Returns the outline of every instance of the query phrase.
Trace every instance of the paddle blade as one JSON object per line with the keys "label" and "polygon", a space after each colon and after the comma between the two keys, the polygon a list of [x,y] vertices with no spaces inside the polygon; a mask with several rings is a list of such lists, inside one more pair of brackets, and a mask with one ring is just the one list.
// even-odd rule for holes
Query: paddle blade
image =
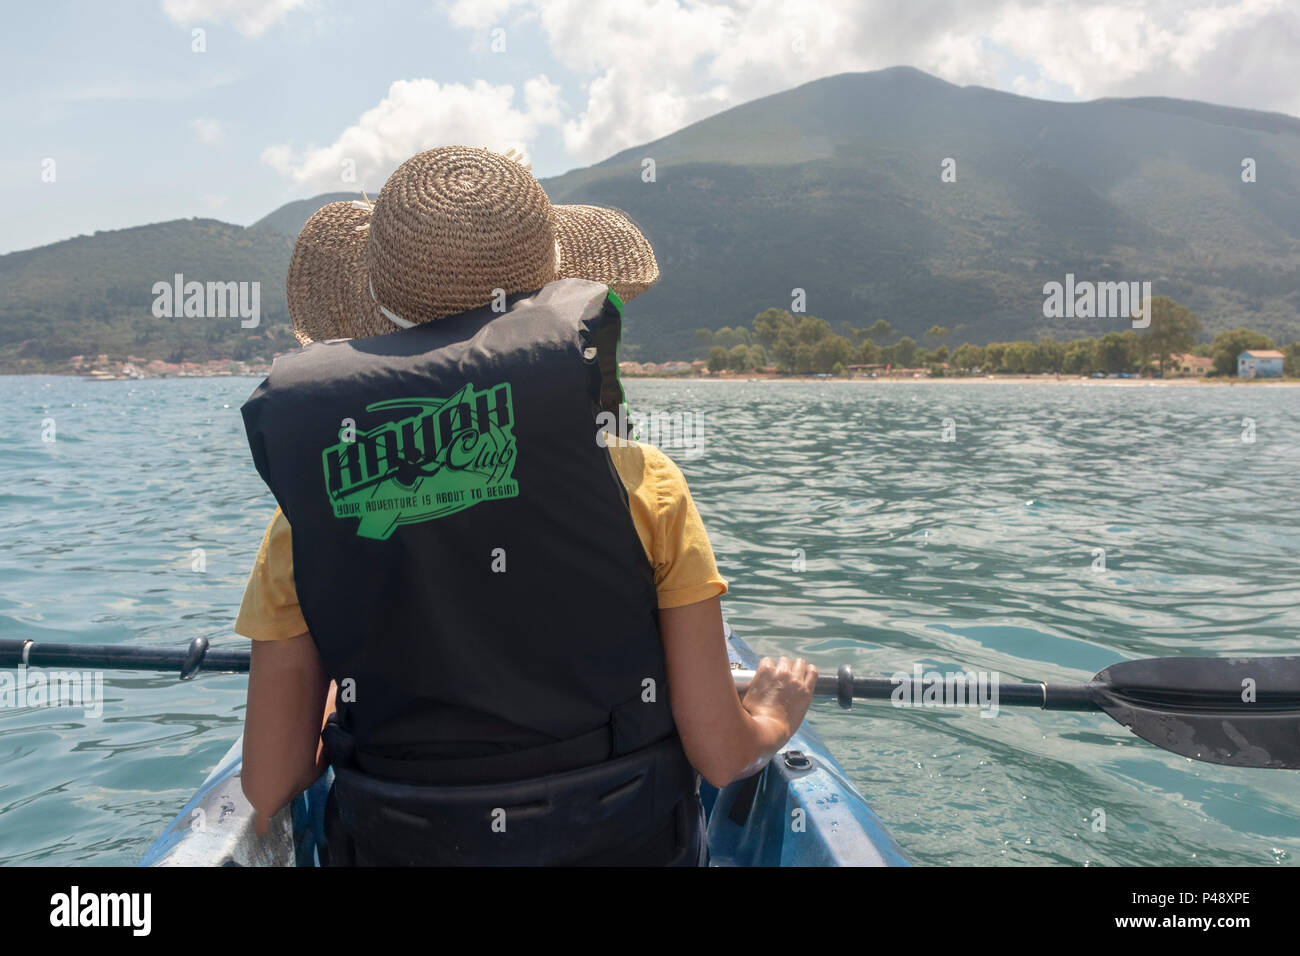
{"label": "paddle blade", "polygon": [[1233,766],[1288,769],[1300,769],[1300,657],[1263,657],[1255,658],[1179,658],[1125,662],[1106,668],[1094,677],[1097,700],[1106,713],[1140,737],[1164,749],[1198,760]]}

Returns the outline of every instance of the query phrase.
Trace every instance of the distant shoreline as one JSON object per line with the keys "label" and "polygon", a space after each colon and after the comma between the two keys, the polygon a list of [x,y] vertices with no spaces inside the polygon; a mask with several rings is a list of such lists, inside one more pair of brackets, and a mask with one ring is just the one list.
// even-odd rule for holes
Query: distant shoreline
{"label": "distant shoreline", "polygon": [[864,384],[885,386],[907,384],[930,383],[949,385],[968,384],[984,385],[1019,384],[1060,386],[1067,385],[1135,387],[1177,387],[1300,386],[1300,379],[1177,378],[1161,379],[1146,378],[1112,379],[1097,379],[1075,376],[1021,376],[1011,375],[958,377],[954,376],[910,378],[897,377],[879,378],[860,377],[848,378],[816,378],[808,376],[750,377],[731,375],[724,377],[694,376],[656,376],[638,375],[620,377],[623,382],[643,380],[686,382],[773,383],[833,384],[842,385]]}
{"label": "distant shoreline", "polygon": [[[1073,376],[1064,377],[1023,375],[922,377],[918,378],[888,377],[816,378],[809,376],[779,376],[747,377],[742,375],[714,376],[661,376],[637,375],[619,377],[622,382],[643,381],[753,383],[786,383],[850,385],[879,385],[886,386],[923,383],[950,385],[970,384],[977,385],[1022,384],[1049,386],[1077,385],[1115,387],[1240,387],[1300,387],[1300,379],[1175,378],[1163,379],[1140,378],[1120,379],[1097,379]],[[265,378],[268,372],[258,371],[207,374],[147,375],[139,377],[97,377],[74,372],[26,372],[0,371],[0,377],[50,377],[73,378],[85,381],[154,381],[184,379],[239,378]]]}
{"label": "distant shoreline", "polygon": [[238,378],[266,378],[270,371],[252,371],[232,373],[228,372],[130,376],[114,375],[97,376],[74,372],[40,371],[24,371],[0,370],[0,378],[13,377],[53,377],[102,382],[134,382],[191,379]]}

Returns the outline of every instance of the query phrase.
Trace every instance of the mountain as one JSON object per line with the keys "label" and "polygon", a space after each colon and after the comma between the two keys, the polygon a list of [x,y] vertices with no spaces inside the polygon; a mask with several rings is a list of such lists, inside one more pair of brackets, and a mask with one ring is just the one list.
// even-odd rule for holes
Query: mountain
{"label": "mountain", "polygon": [[323,194],[310,199],[298,200],[285,204],[248,227],[254,230],[272,230],[291,239],[295,239],[305,223],[318,209],[331,202],[360,200],[363,195],[358,192],[339,192]]}
{"label": "mountain", "polygon": [[[1093,335],[1121,326],[1115,321],[1043,318],[1043,283],[1066,279],[1151,281],[1153,295],[1167,295],[1193,309],[1208,331],[1246,325],[1285,341],[1300,338],[1300,119],[1274,114],[1158,98],[1070,103],[1044,102],[977,87],[958,87],[907,67],[872,73],[834,76],[728,110],[659,140],[544,182],[553,201],[612,205],[628,211],[652,240],[661,265],[662,281],[628,309],[629,337],[657,356],[685,351],[697,327],[735,326],[770,306],[790,308],[791,289],[803,288],[810,314],[863,329],[880,318],[915,338],[933,325],[963,326],[956,342]],[[949,156],[956,161],[956,182],[940,182],[940,163]],[[1255,159],[1258,182],[1242,182],[1242,159]],[[643,159],[654,159],[656,182],[642,182]]]}
{"label": "mountain", "polygon": [[[1042,286],[1052,280],[1151,281],[1153,295],[1168,295],[1195,311],[1208,333],[1244,324],[1286,342],[1300,337],[1300,120],[1288,116],[1164,98],[1106,99],[1083,103],[1050,103],[978,87],[958,87],[910,68],[829,77],[736,107],[594,165],[541,181],[554,202],[616,205],[637,221],[655,246],[663,278],[629,308],[626,338],[644,360],[694,354],[694,329],[745,324],[766,307],[790,308],[793,289],[805,290],[807,311],[841,327],[865,328],[880,318],[917,339],[933,324],[954,328],[953,342],[1092,335],[1123,326],[1118,320],[1044,319]],[[197,218],[104,233],[0,257],[0,359],[126,349],[152,357],[177,348],[196,358],[224,348],[260,355],[269,343],[292,344],[284,328],[283,283],[293,237],[318,206],[356,195],[336,193],[287,204],[247,228]],[[199,279],[259,279],[263,284],[263,323],[256,331],[206,320],[155,320],[149,313],[149,288],[177,271]],[[939,178],[944,158],[955,160],[956,182]],[[1255,161],[1257,182],[1241,181],[1245,158]],[[655,164],[653,182],[642,180],[647,158]]]}
{"label": "mountain", "polygon": [[[272,230],[247,228],[209,219],[185,219],[98,233],[0,257],[0,369],[60,367],[71,354],[127,356],[197,361],[220,358],[266,358],[297,343],[289,331],[284,286],[293,241]],[[244,329],[239,318],[156,318],[153,313],[155,282],[173,283],[178,272],[188,281],[260,282],[260,314],[258,327]]]}

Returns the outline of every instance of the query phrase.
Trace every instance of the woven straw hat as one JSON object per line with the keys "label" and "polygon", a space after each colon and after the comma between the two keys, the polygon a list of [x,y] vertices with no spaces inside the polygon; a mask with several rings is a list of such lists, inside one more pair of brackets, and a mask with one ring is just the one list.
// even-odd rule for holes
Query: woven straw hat
{"label": "woven straw hat", "polygon": [[559,278],[582,278],[604,282],[626,302],[648,289],[659,276],[653,249],[637,227],[619,210],[583,205],[552,205],[538,181],[515,159],[483,149],[454,145],[425,151],[404,162],[390,177],[374,202],[336,202],[325,205],[307,221],[296,241],[287,278],[288,305],[295,335],[301,342],[377,335],[453,315],[490,303],[499,289],[508,294],[531,291]]}

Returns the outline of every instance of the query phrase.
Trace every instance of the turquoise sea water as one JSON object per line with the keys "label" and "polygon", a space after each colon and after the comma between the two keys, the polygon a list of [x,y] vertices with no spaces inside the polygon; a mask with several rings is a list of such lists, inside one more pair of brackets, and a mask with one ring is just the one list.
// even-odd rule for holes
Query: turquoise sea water
{"label": "turquoise sea water", "polygon": [[[632,381],[628,390],[633,411],[702,414],[701,453],[669,450],[687,475],[731,591],[723,606],[733,624],[761,653],[805,655],[827,671],[846,661],[862,674],[959,669],[998,672],[1004,680],[1082,680],[1113,662],[1150,656],[1300,653],[1300,389],[935,383],[765,383]],[[249,378],[95,382],[49,377],[0,378],[0,638],[180,645],[197,635],[240,647],[229,629],[272,504],[249,461],[237,408],[257,383]],[[1004,709],[992,720],[973,712],[818,703],[812,718],[911,858],[922,864],[1296,864],[1300,859],[1300,780],[1295,773],[1228,768],[1188,761],[1138,740],[1103,716]],[[102,716],[53,707],[0,708],[0,864],[134,863],[241,730],[244,678],[212,675],[184,685],[169,677],[107,672]],[[55,442],[41,440],[53,418]]]}

